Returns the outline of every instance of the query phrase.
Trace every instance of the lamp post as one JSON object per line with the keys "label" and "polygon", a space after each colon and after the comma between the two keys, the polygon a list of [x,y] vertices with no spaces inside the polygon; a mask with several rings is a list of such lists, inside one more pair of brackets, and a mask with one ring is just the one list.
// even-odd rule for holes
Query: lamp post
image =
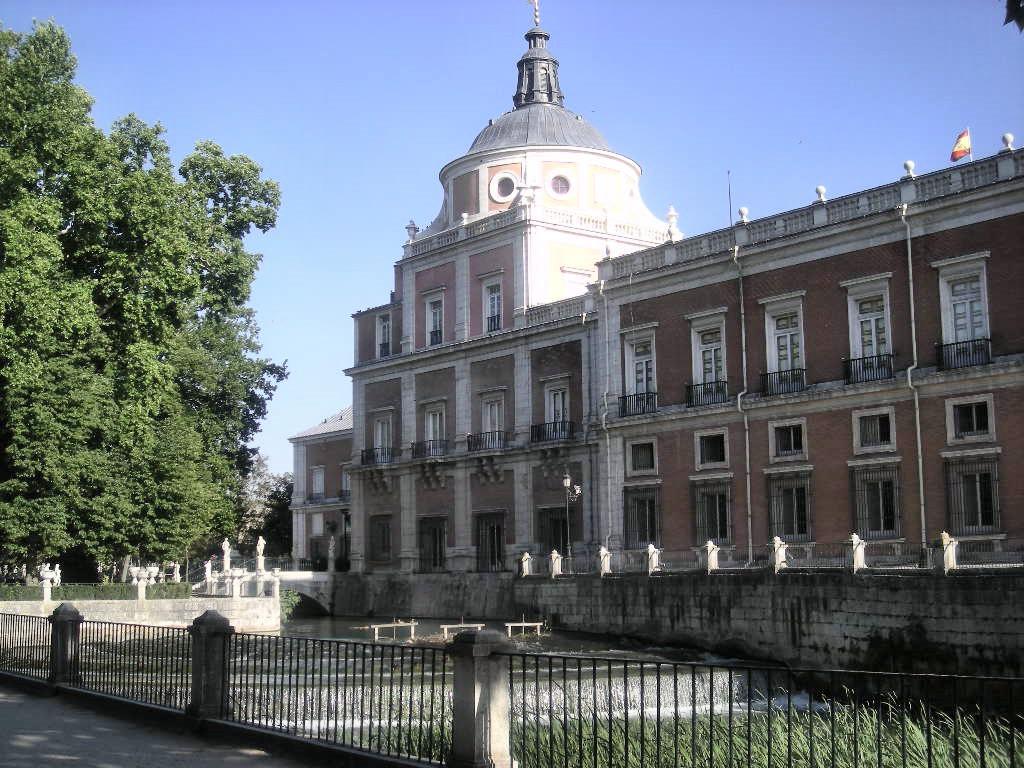
{"label": "lamp post", "polygon": [[572,557],[571,544],[570,503],[579,499],[581,495],[581,487],[578,485],[573,485],[572,479],[567,470],[565,468],[562,483],[565,491],[566,541],[566,550],[570,563],[570,568]]}

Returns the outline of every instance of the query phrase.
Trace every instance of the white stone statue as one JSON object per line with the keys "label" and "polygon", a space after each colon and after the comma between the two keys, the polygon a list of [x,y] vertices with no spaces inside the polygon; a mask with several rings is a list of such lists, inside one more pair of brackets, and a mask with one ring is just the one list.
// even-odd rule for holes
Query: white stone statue
{"label": "white stone statue", "polygon": [[531,575],[531,557],[530,553],[524,551],[521,556],[520,560],[521,566],[521,576],[525,577]]}
{"label": "white stone statue", "polygon": [[132,580],[131,583],[134,585],[138,585],[140,578],[140,576],[145,570],[138,566],[131,566],[129,569],[129,574]]}
{"label": "white stone statue", "polygon": [[172,581],[175,583],[181,583],[180,564],[176,561],[172,563]]}
{"label": "white stone statue", "polygon": [[225,538],[221,546],[223,554],[222,572],[226,574],[231,570],[231,547],[229,541]]}
{"label": "white stone statue", "polygon": [[706,562],[708,574],[718,569],[719,567],[718,559],[718,555],[720,548],[713,541],[709,539],[704,546],[706,554]]}
{"label": "white stone statue", "polygon": [[553,550],[550,554],[550,574],[552,578],[562,575],[562,557],[557,550]]}
{"label": "white stone statue", "polygon": [[783,569],[788,567],[787,558],[787,553],[788,545],[778,536],[774,536],[770,544],[772,565],[775,573],[779,573]]}
{"label": "white stone statue", "polygon": [[213,577],[212,572],[213,567],[212,558],[209,558],[204,564],[204,581],[208,583],[212,581]]}
{"label": "white stone statue", "polygon": [[660,570],[660,557],[661,551],[655,547],[653,543],[649,543],[647,549],[647,554],[648,576]]}
{"label": "white stone statue", "polygon": [[852,551],[852,568],[855,573],[866,567],[865,552],[865,543],[856,532],[852,533],[849,541]]}
{"label": "white stone statue", "polygon": [[53,586],[58,587],[61,585],[62,579],[60,564],[56,564],[53,569]]}
{"label": "white stone statue", "polygon": [[328,572],[334,572],[336,565],[336,541],[333,535],[329,538],[328,549],[327,568]]}
{"label": "white stone statue", "polygon": [[599,550],[599,572],[601,577],[611,574],[611,553],[606,546],[602,545]]}
{"label": "white stone statue", "polygon": [[266,541],[263,536],[259,536],[256,543],[256,553],[258,557],[263,557],[266,543]]}

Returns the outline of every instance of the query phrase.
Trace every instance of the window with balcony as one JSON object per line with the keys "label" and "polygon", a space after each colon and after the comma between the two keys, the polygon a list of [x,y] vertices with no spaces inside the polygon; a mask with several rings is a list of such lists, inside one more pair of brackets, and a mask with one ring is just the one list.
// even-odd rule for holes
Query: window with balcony
{"label": "window with balcony", "polygon": [[762,390],[764,394],[771,395],[800,391],[805,388],[805,365],[802,313],[802,301],[798,298],[788,298],[761,300],[766,306],[766,354],[768,371],[762,377]]}
{"label": "window with balcony", "polygon": [[570,421],[569,401],[569,391],[567,386],[556,386],[549,388],[546,392],[546,421],[550,423],[565,423]]}
{"label": "window with balcony", "polygon": [[998,459],[996,455],[986,456],[966,456],[962,458],[954,457],[946,462],[946,489],[949,530],[955,535],[982,535],[1000,532],[1000,520]]}
{"label": "window with balcony", "polygon": [[436,345],[442,343],[443,339],[444,309],[444,303],[443,298],[428,299],[426,312],[427,316],[428,342],[429,345]]}
{"label": "window with balcony", "polygon": [[392,446],[392,420],[390,414],[382,414],[375,417],[372,422],[372,447],[363,449],[361,456],[363,465],[387,464],[392,462],[395,457],[395,452]]}
{"label": "window with balcony", "polygon": [[867,278],[858,278],[841,284],[848,290],[848,311],[850,338],[850,357],[844,361],[846,383],[850,384],[891,378],[893,374],[892,359],[888,280],[891,275],[887,274]]}
{"label": "window with balcony", "polygon": [[811,524],[811,480],[809,472],[798,474],[774,474],[769,477],[769,492],[771,517],[770,524],[770,536],[779,536],[783,541],[810,541],[812,531]]}
{"label": "window with balcony", "polygon": [[789,461],[807,458],[806,433],[806,422],[803,418],[782,422],[769,422],[770,461]]}
{"label": "window with balcony", "polygon": [[315,501],[322,501],[325,493],[325,479],[323,466],[311,467],[311,481],[310,500]]}
{"label": "window with balcony", "polygon": [[699,545],[709,540],[719,545],[732,543],[731,510],[731,483],[727,480],[710,480],[692,482],[693,507],[695,511],[696,540]]}
{"label": "window with balcony", "polygon": [[633,475],[646,474],[656,474],[657,468],[656,446],[654,440],[641,440],[627,443],[629,474]]}
{"label": "window with balcony", "polygon": [[386,562],[392,560],[392,516],[371,516],[369,522],[370,554],[371,560],[377,562]]}
{"label": "window with balcony", "polygon": [[725,327],[724,316],[719,310],[710,315],[701,315],[691,320],[692,374],[692,383],[687,388],[687,404],[692,407],[724,402],[728,397],[726,377],[725,340]]}
{"label": "window with balcony", "polygon": [[974,395],[946,400],[947,443],[954,444],[976,442],[990,442],[995,440],[995,422],[993,416],[994,395],[990,394]]}
{"label": "window with balcony", "polygon": [[556,381],[546,385],[544,389],[544,405],[545,423],[533,425],[531,429],[531,441],[537,442],[575,439],[575,425],[570,419],[570,398],[568,377],[558,377]]}
{"label": "window with balcony", "polygon": [[487,332],[494,332],[502,329],[502,288],[500,280],[496,280],[484,284],[483,289],[484,294],[483,298],[484,314],[483,322]]}
{"label": "window with balcony", "polygon": [[347,469],[341,467],[340,472],[339,489],[340,487],[340,499],[343,501],[349,501],[351,497],[351,476]]}
{"label": "window with balcony", "polygon": [[620,400],[620,416],[628,416],[656,412],[657,406],[654,343],[653,336],[647,335],[642,337],[627,339],[625,348],[627,372],[626,393]]}
{"label": "window with balcony", "polygon": [[931,264],[939,270],[940,292],[940,307],[942,319],[942,339],[939,345],[937,360],[940,369],[953,369],[990,363],[991,358],[989,316],[987,298],[987,284],[985,264],[986,253],[965,257],[958,257]]}
{"label": "window with balcony", "polygon": [[852,484],[854,495],[856,532],[864,539],[875,539],[898,538],[901,534],[900,486],[898,464],[874,466],[857,467],[852,470]]}
{"label": "window with balcony", "polygon": [[382,359],[391,355],[391,318],[390,313],[378,315],[377,322],[377,335],[378,357]]}
{"label": "window with balcony", "polygon": [[445,408],[443,403],[435,403],[425,407],[423,411],[423,440],[412,445],[413,458],[426,458],[442,456],[447,453],[447,443],[445,429]]}
{"label": "window with balcony", "polygon": [[468,449],[472,451],[483,450],[500,450],[508,447],[509,436],[504,427],[505,406],[503,395],[492,395],[481,398],[481,404],[480,421],[482,432],[468,436]]}
{"label": "window with balcony", "polygon": [[728,451],[727,430],[723,429],[714,430],[697,432],[694,435],[696,460],[695,464],[697,470],[728,467]]}
{"label": "window with balcony", "polygon": [[661,518],[660,499],[660,488],[655,486],[628,488],[624,489],[624,545],[626,549],[645,549],[650,543],[660,547]]}
{"label": "window with balcony", "polygon": [[855,411],[852,415],[853,437],[854,454],[864,454],[895,450],[895,432],[894,407],[888,406],[883,408]]}

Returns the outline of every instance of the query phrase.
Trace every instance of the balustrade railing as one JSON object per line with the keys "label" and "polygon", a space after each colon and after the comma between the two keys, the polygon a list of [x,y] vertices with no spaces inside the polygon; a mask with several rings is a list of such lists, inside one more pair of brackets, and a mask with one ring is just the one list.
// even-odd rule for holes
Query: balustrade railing
{"label": "balustrade railing", "polygon": [[389,357],[391,353],[391,346],[389,342],[384,342],[379,344],[378,349],[378,358],[384,358]]}
{"label": "balustrade railing", "polygon": [[434,329],[429,331],[429,345],[437,345],[441,343],[443,337],[443,333],[441,329]]}
{"label": "balustrade railing", "polygon": [[728,386],[726,379],[703,383],[686,385],[686,399],[688,407],[697,407],[724,403],[729,399]]}
{"label": "balustrade railing", "polygon": [[487,332],[495,332],[501,330],[501,315],[492,315],[487,317]]}
{"label": "balustrade railing", "polygon": [[948,370],[988,364],[991,362],[991,344],[989,338],[981,338],[958,342],[936,345],[937,357],[937,363],[939,370]]}
{"label": "balustrade railing", "polygon": [[893,357],[890,353],[881,355],[843,360],[844,368],[845,384],[853,384],[888,379],[893,377]]}
{"label": "balustrade railing", "polygon": [[531,426],[531,442],[544,442],[575,439],[577,426],[574,422],[564,421],[555,421],[541,424],[536,424]]}
{"label": "balustrade railing", "polygon": [[449,448],[449,441],[445,439],[435,439],[416,442],[412,444],[411,449],[412,458],[417,459],[442,457],[448,454]]}
{"label": "balustrade railing", "polygon": [[490,431],[481,433],[471,434],[467,435],[467,447],[469,451],[494,450],[504,450],[510,447],[513,442],[513,433],[509,431]]}
{"label": "balustrade railing", "polygon": [[619,415],[622,417],[653,413],[657,412],[658,406],[656,392],[647,392],[627,395],[619,397]]}
{"label": "balustrade railing", "polygon": [[799,368],[763,373],[761,375],[761,391],[763,395],[768,396],[798,392],[806,389],[805,369]]}

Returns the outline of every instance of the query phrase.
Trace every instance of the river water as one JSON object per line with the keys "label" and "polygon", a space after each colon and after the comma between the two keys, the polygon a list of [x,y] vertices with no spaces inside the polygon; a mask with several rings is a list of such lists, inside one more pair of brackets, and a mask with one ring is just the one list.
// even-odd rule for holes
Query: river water
{"label": "river water", "polygon": [[[722,657],[713,656],[694,648],[651,645],[615,637],[582,633],[544,630],[539,638],[532,629],[526,634],[520,634],[521,630],[516,627],[512,641],[517,650],[524,652],[543,652],[567,655],[612,657],[627,656],[636,660],[722,663]],[[304,617],[291,619],[282,626],[281,635],[367,642],[373,642],[373,632],[369,625],[391,622],[392,618],[340,617]],[[460,624],[460,618],[447,619],[417,619],[416,643],[442,643],[441,624]],[[409,628],[380,630],[381,642],[408,642]],[[506,634],[505,621],[486,621],[466,618],[465,622],[484,623],[487,628]],[[509,621],[522,620],[511,617]]]}

